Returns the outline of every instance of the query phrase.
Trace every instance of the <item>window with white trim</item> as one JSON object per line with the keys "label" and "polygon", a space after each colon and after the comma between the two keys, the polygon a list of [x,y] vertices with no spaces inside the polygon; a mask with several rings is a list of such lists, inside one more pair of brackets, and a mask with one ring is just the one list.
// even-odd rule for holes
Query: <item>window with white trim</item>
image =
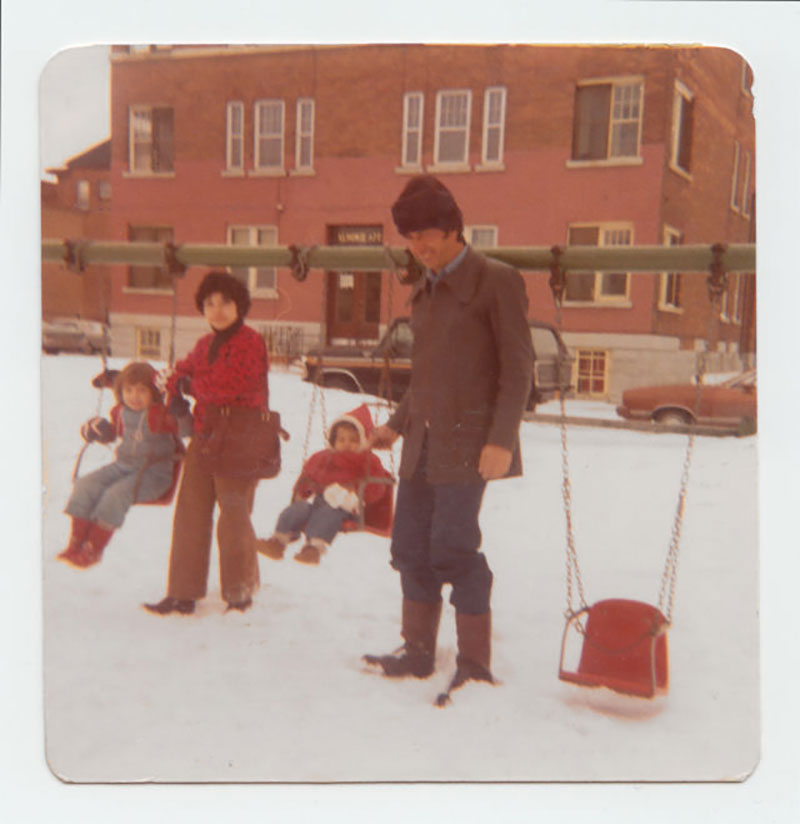
{"label": "window with white trim", "polygon": [[[659,293],[659,309],[666,311],[682,311],[681,302],[681,273],[665,272],[660,274]],[[665,246],[678,246],[682,244],[682,234],[671,227],[665,226],[663,232],[663,241]]]}
{"label": "window with white trim", "polygon": [[587,81],[579,84],[576,90],[572,154],[572,159],[580,161],[597,161],[639,157],[640,150],[643,104],[643,80],[636,78],[621,78],[608,81]]}
{"label": "window with white trim", "polygon": [[469,140],[471,105],[471,90],[449,90],[437,92],[434,162],[437,166],[450,166],[467,164],[469,155]]}
{"label": "window with white trim", "polygon": [[609,356],[606,350],[579,349],[576,353],[575,368],[575,380],[576,394],[583,397],[603,397],[607,395]]}
{"label": "window with white trim", "polygon": [[231,101],[226,104],[226,167],[229,172],[242,172],[244,167],[244,104],[240,101]]}
{"label": "window with white trim", "polygon": [[491,87],[486,89],[484,99],[483,142],[482,140],[482,163],[487,165],[494,164],[501,164],[503,160],[506,99],[506,87]]}
{"label": "window with white trim", "polygon": [[160,329],[152,327],[141,327],[137,326],[135,329],[135,350],[137,359],[146,359],[161,360],[161,334]]}
{"label": "window with white trim", "polygon": [[693,134],[694,112],[694,95],[680,82],[676,80],[673,101],[672,138],[670,164],[674,168],[688,175],[691,170],[691,154]]}
{"label": "window with white trim", "polygon": [[497,246],[498,231],[497,226],[480,225],[465,226],[465,236],[469,245],[479,248],[489,248]]}
{"label": "window with white trim", "polygon": [[255,103],[255,135],[254,166],[257,171],[283,171],[284,157],[284,100],[262,100]]}
{"label": "window with white trim", "polygon": [[301,98],[297,100],[296,115],[295,169],[309,171],[313,169],[314,124],[315,108],[314,100],[310,98]]}
{"label": "window with white trim", "polygon": [[76,207],[81,210],[87,211],[90,206],[90,198],[91,188],[90,181],[85,179],[77,180],[76,187]]}
{"label": "window with white trim", "polygon": [[[230,267],[231,274],[241,280],[248,288],[254,297],[275,297],[277,293],[277,272],[276,267],[262,266],[252,266],[250,267]],[[228,243],[232,245],[274,247],[278,245],[278,226],[266,225],[256,225],[250,226],[234,225],[228,227]]]}
{"label": "window with white trim", "polygon": [[421,168],[422,164],[422,147],[424,100],[424,94],[420,92],[409,92],[404,95],[403,104],[402,160],[402,167]]}
{"label": "window with white trim", "polygon": [[[567,272],[564,301],[574,303],[594,303],[608,305],[627,303],[629,287],[629,274],[616,272]],[[618,224],[576,224],[569,227],[568,234],[568,243],[572,245],[595,246],[627,246],[633,244],[633,228],[631,224]]]}
{"label": "window with white trim", "polygon": [[740,176],[740,166],[741,146],[739,142],[735,140],[734,147],[734,156],[733,169],[731,181],[731,193],[730,202],[731,208],[735,211],[741,211]]}
{"label": "window with white trim", "polygon": [[129,108],[129,168],[131,172],[145,174],[170,172],[174,170],[173,159],[174,110],[170,107],[159,107],[139,105],[134,105]]}
{"label": "window with white trim", "polygon": [[742,183],[741,204],[741,209],[742,213],[745,217],[749,217],[751,209],[750,184],[751,169],[752,157],[749,151],[744,152],[745,163]]}

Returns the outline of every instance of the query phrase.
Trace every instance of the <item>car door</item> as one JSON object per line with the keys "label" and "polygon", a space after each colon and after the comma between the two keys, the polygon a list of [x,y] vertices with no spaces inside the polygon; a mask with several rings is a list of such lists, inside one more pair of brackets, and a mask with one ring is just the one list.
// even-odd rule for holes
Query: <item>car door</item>
{"label": "car door", "polygon": [[572,370],[572,358],[560,337],[556,329],[546,324],[531,322],[530,327],[535,356],[534,374],[535,386],[540,397],[553,397],[562,386],[567,388],[571,388]]}

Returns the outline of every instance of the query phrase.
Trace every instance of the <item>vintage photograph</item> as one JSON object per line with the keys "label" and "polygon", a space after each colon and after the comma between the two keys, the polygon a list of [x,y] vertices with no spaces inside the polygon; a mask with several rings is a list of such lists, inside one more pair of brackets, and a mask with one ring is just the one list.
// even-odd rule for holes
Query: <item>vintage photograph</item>
{"label": "vintage photograph", "polygon": [[41,183],[41,397],[44,498],[42,528],[44,722],[47,764],[66,783],[673,782],[742,782],[760,759],[759,482],[756,298],[756,101],[759,80],[745,56],[719,45],[407,43],[316,44],[106,44],[66,49],[47,63],[39,86],[42,146],[66,127],[64,84],[97,97],[100,131],[44,164]]}

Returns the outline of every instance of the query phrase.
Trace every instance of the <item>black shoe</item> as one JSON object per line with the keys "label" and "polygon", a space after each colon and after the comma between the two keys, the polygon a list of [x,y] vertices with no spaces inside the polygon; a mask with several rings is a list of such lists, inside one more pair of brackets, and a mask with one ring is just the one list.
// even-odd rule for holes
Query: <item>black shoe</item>
{"label": "black shoe", "polygon": [[195,600],[181,600],[168,596],[159,602],[154,604],[143,604],[144,609],[154,614],[165,615],[176,612],[182,615],[189,615],[194,613],[195,609]]}
{"label": "black shoe", "polygon": [[367,664],[381,667],[385,676],[395,678],[410,676],[418,678],[426,678],[432,675],[434,671],[434,655],[427,652],[405,645],[396,652],[388,655],[377,656],[373,655],[366,655],[362,658]]}
{"label": "black shoe", "polygon": [[228,602],[226,612],[233,610],[244,612],[252,606],[252,599],[248,597],[244,600],[239,602]]}

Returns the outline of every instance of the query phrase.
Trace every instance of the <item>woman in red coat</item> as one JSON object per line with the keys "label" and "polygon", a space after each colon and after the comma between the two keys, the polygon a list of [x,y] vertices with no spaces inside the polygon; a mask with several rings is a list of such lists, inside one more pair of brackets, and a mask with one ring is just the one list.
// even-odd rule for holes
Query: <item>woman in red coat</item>
{"label": "woman in red coat", "polygon": [[181,393],[186,392],[194,396],[194,434],[189,444],[184,462],[183,475],[175,508],[166,598],[157,603],[144,605],[148,611],[162,615],[171,613],[192,614],[196,601],[206,595],[215,506],[220,510],[216,529],[219,553],[221,595],[230,609],[243,611],[251,606],[253,594],[259,585],[256,539],[250,518],[258,479],[247,477],[223,477],[210,471],[202,464],[198,436],[202,431],[209,406],[268,408],[268,357],[263,337],[243,322],[251,303],[249,293],[242,282],[225,272],[212,271],[204,277],[195,295],[196,306],[209,324],[211,332],[200,339],[186,358],[178,362],[167,383],[171,411],[178,413],[189,408]]}

